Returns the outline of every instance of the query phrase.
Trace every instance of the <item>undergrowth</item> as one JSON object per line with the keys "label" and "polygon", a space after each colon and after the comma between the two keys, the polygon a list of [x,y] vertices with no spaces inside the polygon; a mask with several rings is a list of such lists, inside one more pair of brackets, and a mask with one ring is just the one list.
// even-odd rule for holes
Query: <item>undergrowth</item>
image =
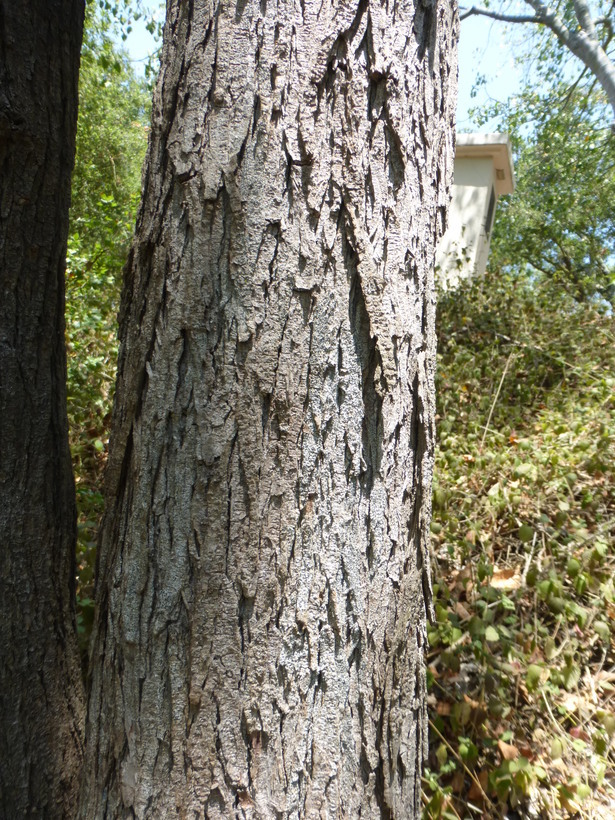
{"label": "undergrowth", "polygon": [[425,818],[528,817],[615,817],[613,737],[615,733],[615,661],[611,626],[615,608],[615,322],[607,310],[596,304],[579,304],[551,283],[490,274],[441,297],[439,306],[438,433],[432,531],[436,621],[429,629],[430,755],[424,779]]}
{"label": "undergrowth", "polygon": [[82,653],[85,658],[93,616],[93,592],[97,529],[103,508],[102,477],[107,452],[109,424],[117,354],[117,318],[122,267],[127,256],[139,198],[141,166],[146,146],[150,109],[150,91],[142,80],[136,77],[126,54],[117,49],[112,37],[112,20],[98,6],[89,3],[87,10],[80,74],[80,94],[75,167],[72,180],[72,200],[67,255],[66,285],[67,405],[78,514],[77,567],[77,622]]}

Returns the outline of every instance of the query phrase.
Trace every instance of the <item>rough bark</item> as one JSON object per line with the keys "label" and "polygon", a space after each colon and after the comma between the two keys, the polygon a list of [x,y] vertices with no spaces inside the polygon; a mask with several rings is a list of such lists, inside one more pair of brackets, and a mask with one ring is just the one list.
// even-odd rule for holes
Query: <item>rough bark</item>
{"label": "rough bark", "polygon": [[75,621],[75,503],[66,418],[66,366],[64,336],[64,275],[71,173],[74,159],[79,61],[84,8],[82,0],[38,0],[24,4],[0,0],[0,677],[0,817],[12,820],[19,818],[69,818],[75,811],[82,756],[83,694]]}
{"label": "rough bark", "polygon": [[92,649],[83,817],[412,818],[419,814],[420,772],[426,741],[424,654],[426,614],[430,606],[428,535],[434,430],[434,250],[444,222],[451,178],[456,77],[456,11],[452,4],[397,2],[183,2],[170,2],[136,239],[127,268],[120,321],[121,350],[98,571],[97,612]]}

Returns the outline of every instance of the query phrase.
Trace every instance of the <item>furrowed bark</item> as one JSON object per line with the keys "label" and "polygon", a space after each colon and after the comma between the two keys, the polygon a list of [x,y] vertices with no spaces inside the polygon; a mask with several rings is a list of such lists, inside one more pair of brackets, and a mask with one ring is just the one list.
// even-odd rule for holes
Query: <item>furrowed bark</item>
{"label": "furrowed bark", "polygon": [[75,623],[75,500],[66,418],[66,368],[64,336],[64,271],[77,110],[77,86],[84,7],[78,0],[40,0],[26,4],[0,1],[0,818],[68,818],[75,815],[82,757],[83,693]]}
{"label": "furrowed bark", "polygon": [[419,817],[421,764],[426,742],[424,654],[426,614],[431,606],[428,549],[434,418],[434,250],[443,226],[451,179],[456,75],[456,10],[446,3],[278,3],[246,1],[237,4],[169,2],[142,205],[122,299],[120,360],[98,569],[97,613],[92,647],[84,817]]}

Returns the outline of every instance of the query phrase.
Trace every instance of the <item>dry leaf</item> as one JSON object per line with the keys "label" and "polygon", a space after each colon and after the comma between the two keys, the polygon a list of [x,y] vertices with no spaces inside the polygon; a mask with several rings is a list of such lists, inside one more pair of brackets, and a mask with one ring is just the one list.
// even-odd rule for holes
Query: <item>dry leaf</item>
{"label": "dry leaf", "polygon": [[488,785],[488,778],[489,774],[487,769],[481,769],[478,773],[478,783],[473,778],[468,793],[468,799],[476,802],[480,801],[484,798]]}
{"label": "dry leaf", "polygon": [[508,590],[513,590],[518,589],[521,585],[521,574],[518,568],[507,568],[505,569],[495,569],[490,581],[490,586],[497,589]]}
{"label": "dry leaf", "polygon": [[535,761],[536,755],[533,749],[529,745],[525,744],[520,746],[519,750],[522,756],[529,760],[530,762]]}
{"label": "dry leaf", "polygon": [[588,698],[574,693],[566,693],[563,698],[559,701],[558,705],[564,708],[569,712],[574,712],[583,708],[588,707]]}
{"label": "dry leaf", "polygon": [[518,685],[518,692],[526,704],[530,702],[530,698],[529,693],[525,684],[522,680],[519,680]]}
{"label": "dry leaf", "polygon": [[507,761],[512,761],[519,757],[520,751],[516,746],[507,743],[501,740],[498,740],[497,745],[503,759]]}
{"label": "dry leaf", "polygon": [[482,724],[488,713],[484,704],[475,700],[474,700],[465,694],[463,696],[465,704],[469,706],[471,711],[470,718],[474,724]]}
{"label": "dry leaf", "polygon": [[549,761],[548,765],[549,769],[554,769],[561,773],[562,775],[567,776],[569,775],[568,765],[563,758],[557,758]]}
{"label": "dry leaf", "polygon": [[579,739],[587,743],[589,743],[591,739],[589,734],[580,726],[573,726],[569,731],[570,735],[576,739]]}
{"label": "dry leaf", "polygon": [[467,609],[461,602],[457,601],[455,605],[455,611],[456,613],[462,621],[468,620],[471,618],[471,614]]}
{"label": "dry leaf", "polygon": [[465,786],[464,779],[464,772],[457,770],[453,776],[451,783],[451,787],[453,792],[457,794],[461,794],[464,790]]}
{"label": "dry leaf", "polygon": [[594,681],[598,688],[603,689],[613,690],[615,682],[615,673],[608,671],[602,670],[595,673],[594,677]]}

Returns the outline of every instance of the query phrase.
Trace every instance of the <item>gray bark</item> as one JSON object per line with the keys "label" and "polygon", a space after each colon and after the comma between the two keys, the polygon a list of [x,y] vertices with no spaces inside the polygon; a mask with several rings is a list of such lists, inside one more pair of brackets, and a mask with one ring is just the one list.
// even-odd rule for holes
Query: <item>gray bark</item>
{"label": "gray bark", "polygon": [[453,4],[353,2],[175,2],[169,2],[142,204],[122,298],[119,369],[98,568],[97,611],[92,647],[84,817],[412,818],[419,815],[421,765],[427,737],[423,658],[430,593],[428,535],[434,432],[434,250],[443,225],[453,165],[457,16]]}
{"label": "gray bark", "polygon": [[0,0],[0,817],[9,820],[20,818],[68,818],[75,813],[82,755],[83,692],[75,622],[75,497],[67,434],[64,329],[64,271],[77,110],[77,86],[84,7],[81,0],[34,0],[28,3]]}

